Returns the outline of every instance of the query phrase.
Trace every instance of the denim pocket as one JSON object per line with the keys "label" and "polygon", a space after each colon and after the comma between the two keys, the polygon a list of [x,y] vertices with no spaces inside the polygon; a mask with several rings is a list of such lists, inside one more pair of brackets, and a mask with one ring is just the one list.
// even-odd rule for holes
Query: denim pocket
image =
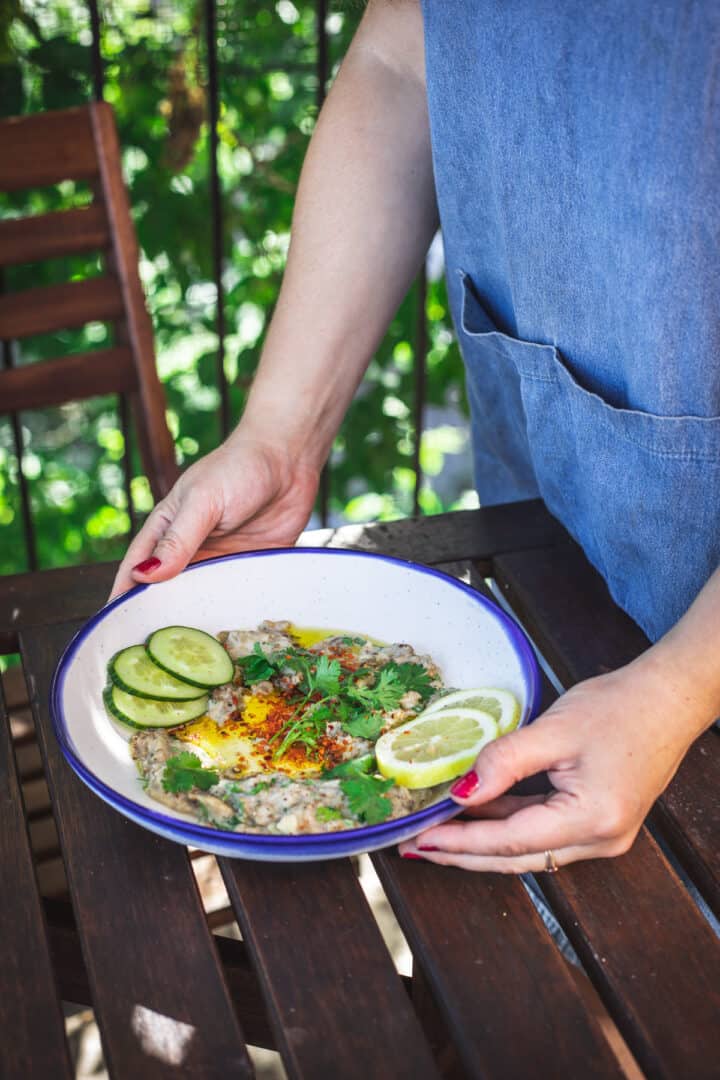
{"label": "denim pocket", "polygon": [[529,454],[540,494],[604,576],[616,601],[637,620],[651,639],[656,639],[679,618],[720,561],[720,417],[662,416],[613,406],[578,382],[555,346],[519,340],[497,331],[468,280],[464,276],[463,327],[471,328],[477,347],[512,362],[524,413]]}

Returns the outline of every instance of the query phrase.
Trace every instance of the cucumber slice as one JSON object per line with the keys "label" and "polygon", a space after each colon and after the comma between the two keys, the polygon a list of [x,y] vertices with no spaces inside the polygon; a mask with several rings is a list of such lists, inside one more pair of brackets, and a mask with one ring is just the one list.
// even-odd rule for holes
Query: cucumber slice
{"label": "cucumber slice", "polygon": [[199,697],[197,687],[176,678],[153,662],[143,645],[135,645],[118,652],[111,660],[108,666],[108,673],[111,681],[122,690],[139,697],[154,700],[192,701]]}
{"label": "cucumber slice", "polygon": [[149,700],[127,693],[115,685],[105,689],[104,698],[106,707],[114,718],[124,724],[137,728],[168,728],[181,725],[204,715],[207,708],[207,695],[189,701],[181,702]]}
{"label": "cucumber slice", "polygon": [[214,637],[201,630],[182,626],[169,626],[154,632],[149,638],[146,645],[148,653],[156,664],[178,678],[198,687],[211,688],[232,681],[234,667],[232,660],[224,648]]}

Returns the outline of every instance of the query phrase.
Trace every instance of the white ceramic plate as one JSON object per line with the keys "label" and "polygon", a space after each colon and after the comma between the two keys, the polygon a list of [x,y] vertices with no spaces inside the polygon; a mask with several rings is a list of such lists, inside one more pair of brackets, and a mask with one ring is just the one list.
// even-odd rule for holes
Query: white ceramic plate
{"label": "white ceramic plate", "polygon": [[53,682],[51,704],[55,732],[69,764],[97,795],[139,824],[170,839],[222,855],[265,860],[301,860],[339,857],[392,845],[459,812],[453,800],[445,799],[420,811],[376,825],[339,832],[296,836],[259,835],[228,832],[198,823],[150,799],[143,790],[125,740],[109,721],[102,700],[108,660],[121,648],[144,641],[151,632],[169,623],[193,626],[214,634],[222,630],[254,627],[262,621],[287,619],[298,625],[344,630],[390,642],[406,642],[437,661],[446,687],[497,686],[513,691],[522,705],[522,724],[532,719],[538,708],[540,686],[535,658],[525,636],[512,619],[470,587],[431,568],[385,556],[335,549],[293,548],[244,553],[195,564],[169,582],[137,587],[104,607],[77,633],[59,662]]}

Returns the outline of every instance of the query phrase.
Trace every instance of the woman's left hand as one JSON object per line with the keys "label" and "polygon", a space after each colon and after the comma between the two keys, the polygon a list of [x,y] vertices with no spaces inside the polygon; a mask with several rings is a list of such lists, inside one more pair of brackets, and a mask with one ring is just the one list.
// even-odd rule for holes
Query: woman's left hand
{"label": "woman's left hand", "polygon": [[[620,855],[630,848],[651,806],[670,781],[694,738],[710,723],[706,704],[696,699],[681,677],[668,670],[651,650],[632,664],[615,672],[582,682],[558,699],[536,722],[485,746],[471,771],[454,785],[453,796],[473,820],[456,821],[429,829],[400,847],[401,854],[473,870],[508,873],[537,872],[546,869],[546,851],[551,851],[558,867],[577,860]],[[505,794],[518,780],[545,770],[554,789],[548,795],[520,796]]]}

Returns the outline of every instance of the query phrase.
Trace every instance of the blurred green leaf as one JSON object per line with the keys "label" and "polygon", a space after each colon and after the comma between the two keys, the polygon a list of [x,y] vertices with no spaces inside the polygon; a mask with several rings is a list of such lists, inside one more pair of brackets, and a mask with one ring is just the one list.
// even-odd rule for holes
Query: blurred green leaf
{"label": "blurred green leaf", "polygon": [[[102,52],[105,63],[105,97],[115,108],[133,216],[141,250],[141,270],[179,461],[185,467],[220,443],[217,341],[206,103],[207,74],[201,0],[176,0],[171,4],[102,4]],[[269,5],[260,0],[219,0],[217,8],[221,108],[219,168],[223,199],[225,362],[232,422],[240,416],[258,360],[267,321],[276,302],[286,255],[297,179],[316,116],[316,15],[314,3],[285,0]],[[124,439],[114,396],[22,415],[22,438],[28,454],[25,468],[42,567],[120,557],[126,545],[129,520],[123,462]],[[416,292],[412,289],[396,316],[347,415],[332,451],[331,512],[353,520],[398,516],[413,511]],[[91,98],[90,26],[87,5],[77,0],[5,0],[0,5],[0,116],[83,104]],[[427,364],[427,406],[465,410],[462,363],[453,336],[443,282],[428,284],[429,350]],[[0,418],[0,574],[27,568],[14,442],[9,420]],[[23,364],[112,344],[112,327],[97,324],[23,341],[15,359]],[[0,196],[0,216],[43,213],[87,204],[93,195],[87,182],[65,182],[57,187]],[[98,256],[82,255],[7,270],[6,287],[12,290],[58,283],[103,272]],[[364,5],[337,1],[326,22],[332,69],[344,55]],[[421,457],[434,473],[464,449],[459,439],[425,432]],[[129,444],[134,508],[141,519],[153,503],[134,437]],[[433,514],[444,507],[429,476],[421,492],[421,508]],[[459,479],[455,499],[463,500],[471,480]]]}

